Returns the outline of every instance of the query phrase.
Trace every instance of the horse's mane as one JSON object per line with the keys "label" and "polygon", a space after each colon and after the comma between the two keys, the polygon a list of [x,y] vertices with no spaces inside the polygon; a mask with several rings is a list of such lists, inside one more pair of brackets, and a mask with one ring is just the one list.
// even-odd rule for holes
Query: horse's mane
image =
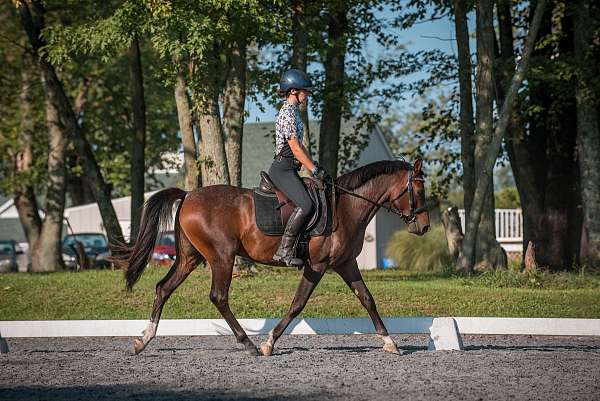
{"label": "horse's mane", "polygon": [[335,183],[344,188],[349,190],[356,189],[377,176],[393,173],[399,170],[411,170],[412,168],[411,164],[405,161],[393,160],[384,160],[371,163],[349,172],[335,179]]}

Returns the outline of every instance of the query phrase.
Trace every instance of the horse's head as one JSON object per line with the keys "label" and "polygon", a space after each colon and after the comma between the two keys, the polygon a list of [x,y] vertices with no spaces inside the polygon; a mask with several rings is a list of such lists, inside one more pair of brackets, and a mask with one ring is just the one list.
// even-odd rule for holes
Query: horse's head
{"label": "horse's head", "polygon": [[428,213],[426,207],[426,202],[424,176],[422,169],[422,159],[417,159],[414,164],[412,170],[406,171],[406,177],[397,189],[393,189],[393,192],[390,197],[392,206],[401,212],[406,223],[408,231],[413,234],[422,235],[426,233],[430,226]]}

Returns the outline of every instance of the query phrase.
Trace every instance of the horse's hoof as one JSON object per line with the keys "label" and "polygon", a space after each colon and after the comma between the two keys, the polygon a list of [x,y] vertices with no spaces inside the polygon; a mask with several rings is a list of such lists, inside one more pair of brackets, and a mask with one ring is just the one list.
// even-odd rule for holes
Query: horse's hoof
{"label": "horse's hoof", "polygon": [[385,344],[383,348],[384,351],[390,353],[398,355],[402,355],[402,354],[397,348],[395,344]]}
{"label": "horse's hoof", "polygon": [[134,341],[133,350],[133,355],[136,355],[143,351],[145,347],[144,343],[140,340],[139,339],[135,339]]}
{"label": "horse's hoof", "polygon": [[265,342],[262,342],[260,346],[261,352],[263,356],[271,356],[273,351],[273,346]]}
{"label": "horse's hoof", "polygon": [[253,348],[246,348],[245,351],[248,355],[253,356],[260,356],[260,354],[257,348],[255,347],[251,347]]}

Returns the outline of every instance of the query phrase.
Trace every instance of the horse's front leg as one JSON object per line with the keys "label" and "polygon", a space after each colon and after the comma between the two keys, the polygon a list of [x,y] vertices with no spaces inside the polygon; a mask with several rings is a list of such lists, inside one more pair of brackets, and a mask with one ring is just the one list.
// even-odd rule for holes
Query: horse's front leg
{"label": "horse's front leg", "polygon": [[397,354],[401,354],[395,343],[389,335],[387,330],[377,310],[375,302],[366,285],[358,268],[356,260],[350,262],[339,266],[334,269],[342,278],[358,298],[367,311],[374,325],[377,334],[384,342],[383,350],[387,352]]}
{"label": "horse's front leg", "polygon": [[269,334],[268,340],[260,345],[261,352],[265,356],[269,356],[272,354],[274,345],[277,340],[283,333],[293,319],[301,313],[314,289],[316,287],[323,275],[325,270],[325,265],[314,265],[316,266],[305,265],[302,277],[289,310],[286,315]]}

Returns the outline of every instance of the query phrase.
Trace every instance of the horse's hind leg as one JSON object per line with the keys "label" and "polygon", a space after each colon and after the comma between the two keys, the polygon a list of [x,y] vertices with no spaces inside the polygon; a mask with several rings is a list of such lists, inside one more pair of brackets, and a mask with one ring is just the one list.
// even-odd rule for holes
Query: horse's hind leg
{"label": "horse's hind leg", "polygon": [[226,256],[214,252],[212,257],[207,255],[207,260],[211,268],[212,276],[212,283],[209,297],[211,301],[217,308],[229,326],[236,338],[238,343],[243,344],[247,353],[254,355],[258,355],[258,351],[255,345],[248,337],[246,333],[239,323],[230,309],[228,301],[229,288],[231,283],[234,257],[233,254]]}
{"label": "horse's hind leg", "polygon": [[150,321],[143,333],[143,338],[134,340],[134,354],[140,353],[155,336],[158,325],[164,304],[179,285],[181,284],[203,259],[201,255],[187,239],[183,233],[178,233],[176,241],[177,243],[177,254],[176,259],[166,276],[156,285],[156,292]]}
{"label": "horse's hind leg", "polygon": [[316,266],[305,265],[302,278],[296,291],[293,301],[287,314],[269,334],[268,340],[260,345],[261,353],[265,356],[271,356],[274,345],[277,340],[283,333],[292,320],[301,313],[312,293],[323,276],[325,269],[325,265],[314,265]]}
{"label": "horse's hind leg", "polygon": [[384,351],[396,354],[400,354],[395,343],[391,338],[377,310],[375,302],[366,285],[358,268],[356,259],[346,264],[333,268],[342,278],[355,294],[367,311],[374,325],[377,334],[384,342]]}

